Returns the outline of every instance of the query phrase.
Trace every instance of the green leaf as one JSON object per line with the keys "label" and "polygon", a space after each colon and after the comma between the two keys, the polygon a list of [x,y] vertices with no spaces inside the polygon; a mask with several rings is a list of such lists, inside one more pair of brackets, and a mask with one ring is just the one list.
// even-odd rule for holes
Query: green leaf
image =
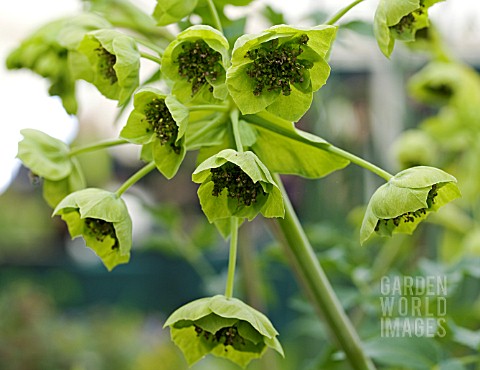
{"label": "green leaf", "polygon": [[100,189],[92,188],[88,188],[70,194],[61,201],[54,210],[53,215],[60,215],[67,224],[72,238],[82,236],[87,244],[101,259],[109,271],[119,264],[128,262],[132,243],[132,226],[130,217],[124,201],[113,193]]}
{"label": "green leaf", "polygon": [[409,42],[414,41],[416,33],[419,30],[429,26],[428,13],[428,8],[437,2],[443,0],[434,0],[426,2],[419,0],[399,0],[395,1],[385,0],[380,0],[374,18],[374,33],[380,49],[385,56],[390,57],[393,50],[396,39]]}
{"label": "green leaf", "polygon": [[195,103],[207,102],[212,103],[218,103],[229,95],[225,85],[226,71],[229,64],[229,47],[227,39],[217,30],[209,26],[198,25],[190,27],[179,34],[175,40],[171,42],[165,50],[162,60],[162,74],[168,79],[172,89],[172,93],[182,103],[190,102]]}
{"label": "green leaf", "polygon": [[425,219],[431,211],[435,211],[444,205],[461,196],[454,177],[436,168],[423,166],[418,166],[407,169],[397,174],[385,184],[378,188],[369,201],[360,232],[360,237],[362,245],[375,232],[384,236],[390,236],[394,233],[405,233],[410,234],[415,230],[419,223]]}
{"label": "green leaf", "polygon": [[185,17],[191,14],[197,5],[198,0],[158,0],[154,10],[153,15],[157,22],[157,25],[164,26],[169,24],[178,22]]}
{"label": "green leaf", "polygon": [[[282,25],[272,27],[257,35],[243,35],[235,43],[232,58],[232,65],[227,72],[227,86],[231,96],[243,114],[252,114],[265,110],[290,121],[298,121],[311,106],[313,93],[325,84],[330,72],[330,68],[325,60],[327,54],[335,37],[337,27],[329,26],[322,26],[306,29]],[[293,73],[287,77],[287,83],[284,75],[290,71],[299,71],[300,75]],[[277,58],[279,63],[273,63]]]}
{"label": "green leaf", "polygon": [[[283,217],[284,213],[283,199],[281,193],[266,167],[252,151],[239,153],[231,149],[225,149],[201,163],[194,172],[192,176],[193,181],[201,184],[198,194],[203,211],[211,223],[215,221],[233,216],[241,218],[253,219],[260,212],[266,217]],[[224,180],[214,180],[211,171],[218,168],[222,171],[226,171],[223,175],[240,171],[236,176],[249,176],[243,179],[242,185],[235,185],[227,181],[215,196],[215,182]],[[232,191],[238,192],[238,195],[231,195]],[[229,186],[233,186],[236,190],[231,190]]]}
{"label": "green leaf", "polygon": [[109,29],[104,29],[95,31],[88,32],[78,46],[76,53],[70,53],[69,58],[70,68],[73,74],[76,78],[83,79],[95,85],[102,94],[109,99],[118,100],[119,105],[125,104],[139,84],[140,53],[134,40],[118,31]]}
{"label": "green leaf", "polygon": [[69,148],[65,143],[38,130],[30,129],[24,129],[20,131],[24,138],[18,145],[18,152],[17,157],[35,174],[48,180],[57,181],[65,178],[72,172],[72,163],[69,156]]}
{"label": "green leaf", "polygon": [[293,174],[309,178],[318,178],[323,177],[334,171],[341,169],[347,166],[350,162],[343,158],[322,149],[322,147],[328,147],[330,144],[321,138],[295,128],[294,124],[288,121],[275,117],[268,113],[263,112],[255,115],[244,116],[244,120],[255,125],[256,133],[256,140],[252,149],[262,162],[273,172],[283,174]]}

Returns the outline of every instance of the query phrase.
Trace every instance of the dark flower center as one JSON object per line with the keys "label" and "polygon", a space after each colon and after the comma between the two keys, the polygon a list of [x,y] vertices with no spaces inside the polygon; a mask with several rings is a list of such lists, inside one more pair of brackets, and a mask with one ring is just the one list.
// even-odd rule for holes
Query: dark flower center
{"label": "dark flower center", "polygon": [[232,163],[228,162],[220,167],[211,169],[212,179],[214,186],[212,193],[213,196],[219,196],[223,189],[227,188],[229,198],[236,198],[241,205],[248,206],[255,203],[259,194],[266,195],[260,183],[254,183],[250,177],[238,166]]}
{"label": "dark flower center", "polygon": [[424,13],[425,9],[424,0],[420,1],[420,7],[414,11],[402,17],[399,22],[395,25],[390,27],[390,29],[397,33],[399,35],[400,35],[407,31],[411,30],[416,20],[414,14],[417,15],[421,15]]}
{"label": "dark flower center", "polygon": [[100,72],[105,78],[109,80],[111,85],[112,85],[118,81],[116,72],[113,68],[116,62],[116,56],[108,51],[100,45],[99,47],[95,49],[99,58],[99,62],[98,67],[99,65]]}
{"label": "dark flower center", "polygon": [[[211,81],[215,81],[218,77],[222,67],[220,63],[221,59],[221,54],[209,47],[205,41],[201,40],[198,40],[194,42],[184,42],[182,45],[182,51],[178,56],[176,63],[178,63],[178,72],[181,77],[187,78],[187,81],[192,83],[192,96],[196,94],[201,87],[207,82],[207,76]],[[213,91],[213,87],[210,85],[210,91]]]}
{"label": "dark flower center", "polygon": [[[219,329],[216,333],[211,333],[207,331],[196,325],[194,325],[197,336],[202,336],[208,341],[217,342],[223,344],[225,347],[229,345],[233,346],[237,344],[241,344],[245,345],[245,341],[243,337],[241,337],[236,326],[227,327]],[[224,350],[227,351],[227,349]]]}
{"label": "dark flower center", "polygon": [[151,102],[146,105],[144,112],[146,120],[150,123],[152,129],[147,129],[147,133],[153,130],[163,146],[168,144],[176,154],[180,154],[181,147],[176,145],[176,141],[178,136],[178,127],[165,103],[165,99],[160,99],[154,98]]}
{"label": "dark flower center", "polygon": [[435,183],[430,190],[427,196],[427,200],[426,200],[428,207],[426,208],[421,208],[417,210],[412,212],[408,212],[394,218],[378,220],[377,225],[376,223],[375,231],[378,231],[382,223],[387,226],[391,221],[395,227],[399,226],[400,222],[402,221],[405,223],[414,222],[416,218],[420,217],[426,214],[426,211],[431,208],[434,203],[435,205],[435,199],[438,194],[438,188]]}
{"label": "dark flower center", "polygon": [[101,219],[91,218],[85,218],[85,224],[90,232],[99,242],[103,242],[107,236],[109,236],[116,241],[112,247],[112,250],[118,249],[119,247],[118,241],[115,230],[112,223]]}
{"label": "dark flower center", "polygon": [[289,96],[291,92],[291,84],[298,83],[303,83],[305,79],[305,72],[313,67],[313,63],[305,59],[298,58],[303,52],[302,46],[308,44],[309,37],[305,34],[289,42],[279,45],[278,38],[264,43],[259,48],[248,51],[244,57],[254,61],[247,67],[246,74],[254,80],[255,86],[252,94],[259,96],[265,88],[268,91],[281,91],[283,95]]}

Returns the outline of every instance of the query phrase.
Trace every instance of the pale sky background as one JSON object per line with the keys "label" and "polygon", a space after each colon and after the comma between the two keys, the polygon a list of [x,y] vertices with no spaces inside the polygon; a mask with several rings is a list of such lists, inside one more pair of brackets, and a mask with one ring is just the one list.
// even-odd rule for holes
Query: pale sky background
{"label": "pale sky background", "polygon": [[[74,138],[77,130],[77,123],[75,118],[70,117],[65,113],[58,100],[48,97],[46,81],[25,70],[11,72],[6,70],[4,61],[7,54],[25,37],[45,22],[69,14],[75,14],[81,7],[81,0],[41,0],[8,1],[2,0],[0,4],[0,179],[0,194],[4,191],[18,170],[20,163],[15,158],[18,142],[22,137],[19,132],[23,128],[36,128],[67,142]],[[439,24],[441,29],[448,25],[448,31],[443,33],[449,38],[450,42],[467,51],[480,49],[480,2],[476,0],[448,0],[447,2],[434,5],[431,11],[431,16]],[[269,3],[277,9],[282,8],[292,24],[301,24],[303,17],[314,9],[321,7],[332,13],[351,2],[351,0],[257,0],[249,14],[256,14],[255,9],[263,3]],[[367,0],[355,8],[348,17],[351,19],[372,19],[378,0]],[[115,106],[93,94],[91,101],[87,96],[79,96],[85,109],[99,109],[98,104],[105,104],[110,109]],[[132,1],[148,10],[153,9],[156,0],[134,0]],[[261,32],[262,23],[251,23],[248,32]],[[231,8],[231,14],[237,14],[239,9]]]}

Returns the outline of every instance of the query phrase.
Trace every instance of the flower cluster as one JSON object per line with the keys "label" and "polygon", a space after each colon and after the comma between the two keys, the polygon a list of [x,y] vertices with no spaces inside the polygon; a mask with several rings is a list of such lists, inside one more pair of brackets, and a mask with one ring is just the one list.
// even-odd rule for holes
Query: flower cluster
{"label": "flower cluster", "polygon": [[454,177],[436,168],[424,166],[410,168],[400,172],[383,185],[371,196],[360,231],[362,243],[369,239],[374,232],[382,236],[390,236],[394,233],[404,233],[411,234],[422,221],[432,212],[437,210],[444,205],[461,196]]}
{"label": "flower cluster", "polygon": [[310,60],[297,58],[303,53],[302,45],[307,45],[309,38],[304,34],[288,42],[279,46],[279,40],[275,39],[263,44],[258,49],[249,50],[245,56],[253,61],[246,70],[246,74],[251,78],[255,80],[255,87],[252,94],[259,96],[265,88],[269,91],[281,91],[283,95],[287,96],[291,94],[291,84],[301,84],[309,77],[304,73],[309,69],[313,68],[313,64]]}
{"label": "flower cluster", "polygon": [[227,197],[237,199],[240,205],[249,206],[257,201],[257,195],[266,195],[260,183],[255,183],[238,165],[228,162],[220,167],[211,169],[212,181],[214,185],[212,191],[212,195],[218,197],[225,188],[227,189]]}
{"label": "flower cluster", "polygon": [[[222,57],[220,53],[212,49],[202,40],[197,40],[193,42],[186,42],[182,44],[182,51],[178,56],[176,62],[178,65],[178,73],[181,77],[186,78],[188,82],[191,82],[191,92],[192,96],[196,94],[203,85],[207,84],[207,76],[211,82],[215,82],[222,70],[222,67],[220,63]],[[209,86],[209,91],[213,93],[213,86]]]}
{"label": "flower cluster", "polygon": [[167,319],[165,326],[170,327],[172,340],[183,352],[190,366],[208,354],[225,358],[243,367],[247,366],[250,361],[256,358],[260,358],[268,348],[272,348],[283,356],[283,350],[276,337],[278,333],[266,316],[237,299],[216,295],[217,296],[195,300],[178,309]]}

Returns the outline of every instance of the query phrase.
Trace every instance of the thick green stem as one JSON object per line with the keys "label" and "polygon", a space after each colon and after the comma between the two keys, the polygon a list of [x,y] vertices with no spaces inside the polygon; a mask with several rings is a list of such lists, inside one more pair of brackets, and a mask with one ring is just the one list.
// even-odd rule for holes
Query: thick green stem
{"label": "thick green stem", "polygon": [[150,54],[144,52],[140,52],[141,57],[142,57],[146,59],[150,60],[160,65],[161,65],[161,61],[162,62],[160,58]]}
{"label": "thick green stem", "polygon": [[215,27],[222,33],[223,33],[223,29],[221,23],[217,10],[213,1],[214,0],[207,0],[207,3],[213,18],[214,18]]}
{"label": "thick green stem", "polygon": [[116,196],[119,197],[127,190],[133,185],[150,172],[154,169],[156,168],[156,163],[152,161],[143,167],[139,170],[133,175],[129,178],[119,187],[115,193]]}
{"label": "thick green stem", "polygon": [[329,328],[353,369],[358,370],[374,370],[375,367],[369,358],[364,354],[359,337],[345,313],[329,282],[297,217],[279,176],[274,176],[283,194],[285,206],[285,219],[277,219],[277,223],[280,233],[280,238],[289,254],[296,270],[307,291],[314,306]]}
{"label": "thick green stem", "polygon": [[120,138],[116,139],[108,140],[98,142],[96,143],[83,146],[77,147],[72,148],[69,153],[69,156],[77,156],[77,155],[85,153],[99,150],[104,149],[109,147],[121,145],[130,143],[127,140]]}
{"label": "thick green stem", "polygon": [[237,250],[238,234],[238,217],[231,217],[231,236],[230,243],[229,260],[227,280],[226,284],[225,295],[227,298],[231,298],[233,295],[234,282],[236,263]]}
{"label": "thick green stem", "polygon": [[326,25],[332,25],[336,23],[339,20],[349,11],[354,7],[360,3],[364,1],[365,0],[355,0],[355,1],[348,5],[344,8],[342,9],[325,22]]}
{"label": "thick green stem", "polygon": [[332,145],[326,142],[310,140],[303,136],[298,134],[293,130],[286,128],[285,125],[290,125],[290,122],[282,121],[278,124],[270,120],[276,119],[280,120],[282,119],[272,116],[263,116],[260,114],[252,115],[246,116],[248,122],[255,125],[289,138],[317,148],[326,151],[330,152],[348,160],[357,165],[364,168],[388,181],[393,177],[393,175],[373,164],[353,154]]}

